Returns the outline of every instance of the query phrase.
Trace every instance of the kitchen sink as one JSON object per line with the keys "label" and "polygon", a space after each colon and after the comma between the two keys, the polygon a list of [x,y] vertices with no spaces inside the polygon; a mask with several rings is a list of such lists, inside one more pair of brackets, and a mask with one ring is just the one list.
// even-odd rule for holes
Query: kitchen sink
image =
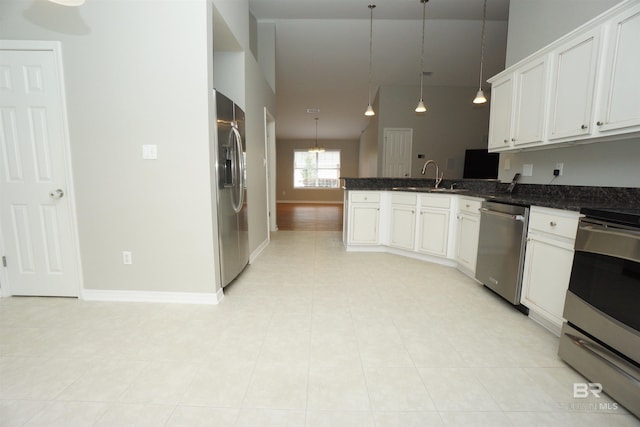
{"label": "kitchen sink", "polygon": [[448,194],[462,193],[470,190],[465,189],[453,188],[445,188],[423,187],[393,187],[392,190],[397,191],[415,191],[433,193],[450,193]]}

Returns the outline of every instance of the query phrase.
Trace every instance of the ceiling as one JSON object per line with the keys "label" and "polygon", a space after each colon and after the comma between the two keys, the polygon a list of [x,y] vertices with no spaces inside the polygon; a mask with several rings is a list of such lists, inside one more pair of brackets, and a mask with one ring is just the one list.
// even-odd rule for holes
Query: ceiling
{"label": "ceiling", "polygon": [[[310,139],[315,137],[315,117],[319,116],[318,139],[358,139],[370,119],[363,114],[368,102],[369,31],[369,4],[376,4],[373,14],[373,43],[372,90],[374,94],[379,86],[398,85],[416,85],[416,104],[419,96],[422,30],[422,3],[417,0],[274,0],[249,0],[250,11],[259,22],[274,22],[276,29],[276,131],[278,139]],[[479,84],[479,71],[483,1],[479,0],[429,0],[426,5],[425,56],[424,70],[433,74],[424,77],[424,100],[428,104],[428,86],[468,86],[470,104]],[[509,0],[488,0],[485,45],[484,80],[504,69]],[[309,114],[306,109],[320,109],[319,114]]]}

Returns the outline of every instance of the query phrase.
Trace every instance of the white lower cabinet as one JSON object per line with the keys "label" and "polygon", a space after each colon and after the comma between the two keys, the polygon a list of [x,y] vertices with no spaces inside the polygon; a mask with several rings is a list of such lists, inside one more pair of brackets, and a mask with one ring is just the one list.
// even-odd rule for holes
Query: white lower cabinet
{"label": "white lower cabinet", "polygon": [[389,246],[402,249],[413,250],[415,245],[415,228],[416,208],[417,196],[413,193],[403,193],[399,192],[391,194],[390,229]]}
{"label": "white lower cabinet", "polygon": [[380,193],[373,191],[352,191],[348,198],[349,210],[346,224],[348,236],[347,241],[349,245],[379,245],[379,239],[380,199]]}
{"label": "white lower cabinet", "polygon": [[475,272],[477,257],[480,220],[480,215],[479,211],[482,201],[481,199],[461,198],[459,201],[459,207],[457,217],[457,228],[456,235],[457,239],[456,250],[456,260],[466,273],[471,276],[475,276]]}
{"label": "white lower cabinet", "polygon": [[447,256],[449,232],[450,210],[451,200],[451,196],[431,195],[422,195],[420,201],[420,214],[418,224],[418,234],[417,251],[424,253],[443,257]]}
{"label": "white lower cabinet", "polygon": [[526,250],[521,303],[530,309],[529,316],[559,336],[563,321],[563,311],[566,292],[568,288],[573,259],[575,238],[580,214],[576,212],[537,207],[533,206],[531,209]]}

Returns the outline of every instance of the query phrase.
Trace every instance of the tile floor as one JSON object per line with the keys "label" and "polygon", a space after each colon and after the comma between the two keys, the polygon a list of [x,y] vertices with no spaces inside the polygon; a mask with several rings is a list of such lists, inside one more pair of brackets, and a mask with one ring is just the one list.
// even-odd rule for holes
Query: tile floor
{"label": "tile floor", "polygon": [[225,300],[218,306],[88,302],[71,299],[29,298],[0,298],[0,426],[9,426],[354,426],[640,426],[640,422],[609,399],[573,399],[573,383],[585,381],[556,357],[557,338],[456,270],[389,254],[345,253],[339,232],[281,232],[275,233],[267,249],[226,292]]}

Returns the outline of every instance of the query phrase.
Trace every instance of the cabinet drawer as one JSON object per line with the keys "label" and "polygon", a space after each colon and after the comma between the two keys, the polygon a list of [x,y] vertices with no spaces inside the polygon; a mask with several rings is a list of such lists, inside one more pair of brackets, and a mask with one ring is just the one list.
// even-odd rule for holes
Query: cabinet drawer
{"label": "cabinet drawer", "polygon": [[376,203],[380,201],[380,192],[351,192],[350,198],[351,202],[358,203]]}
{"label": "cabinet drawer", "polygon": [[393,193],[392,196],[392,204],[400,204],[409,205],[416,206],[417,196],[416,194],[406,193]]}
{"label": "cabinet drawer", "polygon": [[575,217],[570,217],[554,215],[553,213],[533,211],[532,210],[529,221],[529,227],[530,229],[544,232],[558,236],[571,239],[575,239],[576,235],[579,218],[577,212]]}
{"label": "cabinet drawer", "polygon": [[438,195],[421,195],[421,207],[426,207],[443,208],[448,209],[450,206],[450,196]]}
{"label": "cabinet drawer", "polygon": [[461,198],[459,202],[459,211],[477,215],[479,214],[479,209],[481,208],[482,200],[469,199]]}

